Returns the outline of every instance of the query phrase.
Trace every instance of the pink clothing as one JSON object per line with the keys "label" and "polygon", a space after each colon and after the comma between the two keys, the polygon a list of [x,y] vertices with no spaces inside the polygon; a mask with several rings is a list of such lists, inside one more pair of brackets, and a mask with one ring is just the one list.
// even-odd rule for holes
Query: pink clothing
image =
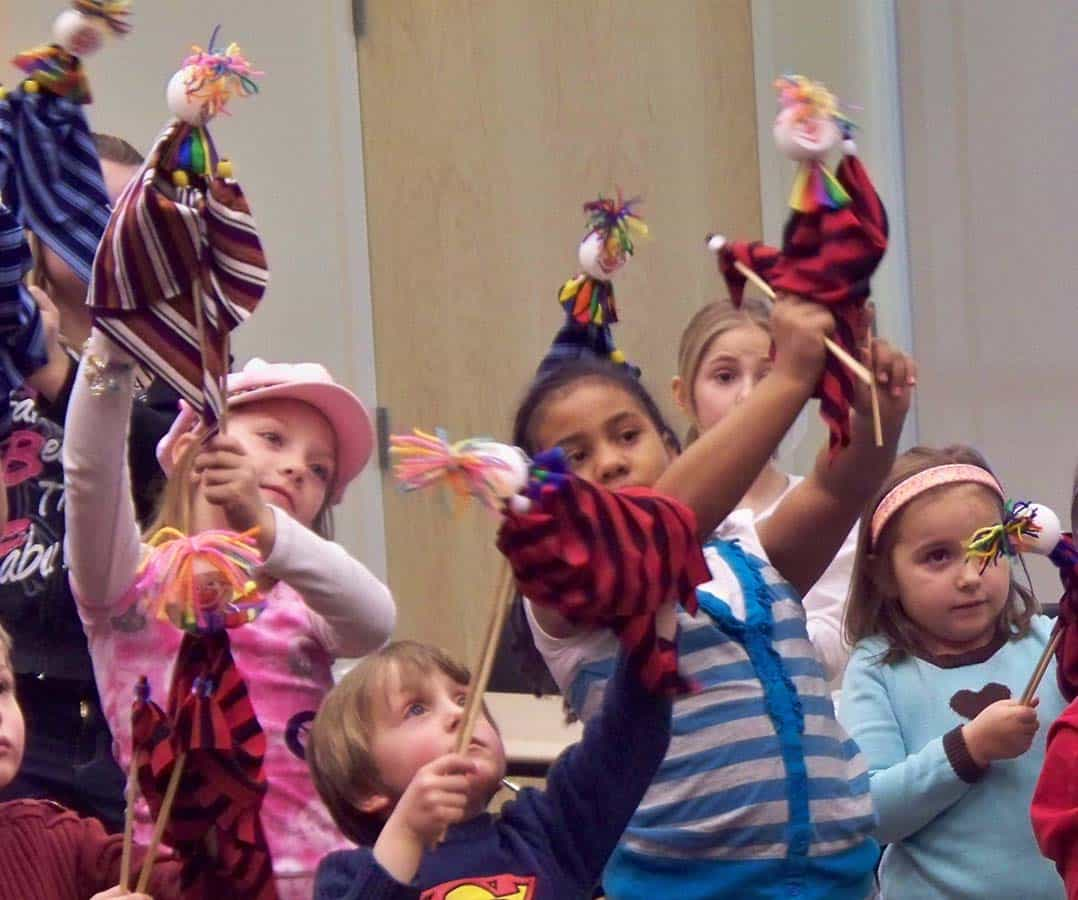
{"label": "pink clothing", "polygon": [[[276,508],[277,537],[262,572],[279,580],[268,596],[268,607],[254,623],[230,631],[234,657],[248,684],[255,709],[267,738],[266,769],[270,787],[261,812],[282,899],[311,896],[316,865],[328,852],[348,846],[315,793],[303,755],[303,740],[322,698],[332,685],[331,665],[336,655],[359,656],[379,647],[391,633],[395,612],[389,592],[366,568],[333,542],[324,540]],[[80,370],[70,403],[64,449],[66,484],[68,558],[72,584],[86,632],[103,708],[114,736],[116,759],[125,770],[130,765],[132,692],[139,676],[148,676],[154,699],[165,703],[172,665],[182,634],[170,624],[147,616],[133,590],[136,570],[143,552],[134,518],[124,444],[131,395],[129,375],[120,390],[93,397]],[[138,839],[148,840],[151,823],[144,803],[137,811]],[[97,354],[116,354],[95,334]]]}

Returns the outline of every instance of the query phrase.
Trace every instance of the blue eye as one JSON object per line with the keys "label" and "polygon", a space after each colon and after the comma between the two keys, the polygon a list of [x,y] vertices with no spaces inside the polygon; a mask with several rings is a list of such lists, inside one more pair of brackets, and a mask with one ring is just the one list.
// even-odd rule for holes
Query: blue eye
{"label": "blue eye", "polygon": [[422,715],[426,710],[425,705],[419,702],[414,702],[408,706],[405,712],[405,717],[409,718]]}
{"label": "blue eye", "polygon": [[311,466],[312,473],[322,482],[328,482],[330,479],[330,471],[328,466],[316,464]]}
{"label": "blue eye", "polygon": [[280,446],[283,442],[283,438],[277,431],[262,431],[260,435],[266,442],[274,446]]}

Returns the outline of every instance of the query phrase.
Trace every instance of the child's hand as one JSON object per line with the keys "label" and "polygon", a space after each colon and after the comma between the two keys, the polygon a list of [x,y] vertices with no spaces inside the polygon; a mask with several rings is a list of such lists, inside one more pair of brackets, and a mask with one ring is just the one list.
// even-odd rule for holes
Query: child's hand
{"label": "child's hand", "polygon": [[[869,345],[860,352],[861,360],[875,376],[880,407],[881,422],[886,434],[901,429],[911,402],[913,390],[917,382],[917,367],[914,360],[884,340],[871,338]],[[871,416],[871,393],[868,386],[855,377],[853,407],[859,415]]]}
{"label": "child's hand", "polygon": [[28,290],[38,307],[41,315],[47,363],[27,377],[26,382],[50,402],[57,397],[66,381],[72,364],[62,347],[60,341],[60,314],[53,301],[44,290],[36,286],[31,286]]}
{"label": "child's hand", "polygon": [[770,319],[775,349],[774,371],[783,371],[800,381],[815,383],[823,367],[827,353],[823,339],[833,333],[835,326],[833,315],[823,305],[811,302],[789,295],[780,295],[776,301]]}
{"label": "child's hand", "polygon": [[462,820],[468,803],[468,775],[475,771],[474,764],[463,754],[447,754],[434,760],[417,771],[386,822],[373,848],[374,858],[394,879],[403,884],[409,884],[418,870],[424,851],[438,842],[448,826]]}
{"label": "child's hand", "polygon": [[401,797],[385,828],[399,828],[427,848],[433,846],[442,836],[448,826],[461,821],[468,801],[469,774],[475,773],[475,765],[465,755],[453,753],[439,757],[418,770]]}
{"label": "child's hand", "polygon": [[962,726],[962,733],[971,756],[982,768],[997,760],[1016,758],[1026,752],[1030,747],[1039,727],[1034,701],[1032,705],[1026,705],[1015,699],[1006,699],[990,704],[973,721]]}
{"label": "child's hand", "polygon": [[141,893],[134,893],[123,889],[118,885],[108,890],[94,895],[90,900],[153,900],[149,895]]}
{"label": "child's hand", "polygon": [[245,531],[254,527],[265,527],[272,514],[261,494],[257,476],[241,443],[228,435],[215,434],[209,439],[196,455],[192,472],[193,479],[200,483],[205,501],[222,508],[229,526],[236,531]]}

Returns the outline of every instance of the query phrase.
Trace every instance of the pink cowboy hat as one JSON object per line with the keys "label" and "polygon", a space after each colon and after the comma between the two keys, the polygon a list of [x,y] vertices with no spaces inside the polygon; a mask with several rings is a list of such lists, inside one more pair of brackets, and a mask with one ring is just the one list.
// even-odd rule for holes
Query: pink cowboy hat
{"label": "pink cowboy hat", "polygon": [[[374,440],[373,428],[369,414],[359,399],[349,390],[335,382],[327,369],[316,363],[272,363],[256,358],[249,361],[242,371],[230,373],[227,380],[228,404],[229,409],[260,400],[288,398],[305,402],[324,414],[336,436],[336,475],[329,492],[330,502],[335,505],[340,502],[346,487],[363,469],[370,457]],[[180,400],[180,411],[167,434],[159,441],[156,451],[157,458],[167,477],[172,473],[172,450],[179,437],[197,427],[200,422],[194,411],[185,401]]]}

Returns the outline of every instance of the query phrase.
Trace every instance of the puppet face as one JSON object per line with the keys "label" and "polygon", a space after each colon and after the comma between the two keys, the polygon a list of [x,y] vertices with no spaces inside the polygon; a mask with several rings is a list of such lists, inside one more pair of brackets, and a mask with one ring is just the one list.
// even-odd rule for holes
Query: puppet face
{"label": "puppet face", "polygon": [[1000,521],[999,499],[980,485],[960,484],[935,489],[913,500],[900,512],[891,559],[893,586],[903,610],[917,628],[924,646],[932,653],[959,653],[979,649],[992,641],[1010,592],[1010,566],[1004,558],[981,571],[981,560],[967,558],[967,541],[978,528]]}
{"label": "puppet face", "polygon": [[97,51],[103,43],[103,36],[97,24],[90,18],[73,9],[65,11],[58,16],[53,25],[53,35],[55,42],[70,54],[81,57],[89,55]]}
{"label": "puppet face", "polygon": [[581,242],[578,253],[578,259],[583,271],[591,277],[601,280],[610,280],[614,273],[626,263],[627,255],[615,238],[609,238],[597,231],[593,231]]}
{"label": "puppet face", "polygon": [[171,113],[182,121],[196,127],[205,124],[208,118],[208,106],[206,100],[188,92],[188,83],[193,79],[194,67],[188,67],[175,73],[168,83],[166,90],[166,102]]}
{"label": "puppet face", "polygon": [[820,159],[839,145],[843,135],[833,119],[814,116],[804,116],[802,110],[795,105],[782,109],[776,119],[773,130],[774,139],[777,147],[784,156],[797,161]]}
{"label": "puppet face", "polygon": [[0,652],[0,790],[13,780],[19,769],[23,755],[24,741],[24,720],[16,698],[14,674],[7,654]]}

